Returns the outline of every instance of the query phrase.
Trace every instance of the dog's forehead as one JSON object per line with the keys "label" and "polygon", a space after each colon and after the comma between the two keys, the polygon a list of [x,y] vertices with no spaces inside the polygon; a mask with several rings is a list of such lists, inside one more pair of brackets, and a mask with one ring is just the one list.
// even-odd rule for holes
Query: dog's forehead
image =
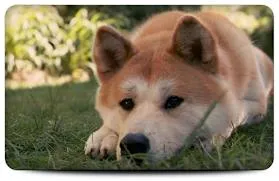
{"label": "dog's forehead", "polygon": [[131,77],[124,80],[122,82],[120,85],[121,89],[125,92],[130,93],[142,93],[148,91],[146,92],[151,93],[152,90],[154,93],[158,93],[160,94],[169,92],[172,89],[174,84],[174,80],[170,79],[158,79],[154,81],[147,80],[143,77],[139,76],[134,76],[136,77]]}
{"label": "dog's forehead", "polygon": [[174,84],[174,80],[168,79],[158,79],[155,81],[150,82],[142,77],[134,77],[127,79],[122,82],[121,87],[122,92],[127,98],[127,96],[136,97],[141,100],[147,99],[151,101],[158,101],[158,100],[166,98],[173,90]]}

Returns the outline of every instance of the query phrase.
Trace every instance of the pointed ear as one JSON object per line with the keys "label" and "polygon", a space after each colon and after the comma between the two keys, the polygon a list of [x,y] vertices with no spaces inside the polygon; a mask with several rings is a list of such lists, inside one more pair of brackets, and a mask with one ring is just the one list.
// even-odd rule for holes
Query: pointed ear
{"label": "pointed ear", "polygon": [[125,63],[135,52],[135,51],[131,43],[121,35],[112,28],[108,26],[102,26],[97,30],[93,51],[93,56],[96,66],[97,75],[101,82],[107,80],[117,72]]}
{"label": "pointed ear", "polygon": [[171,52],[177,54],[189,63],[191,63],[200,67],[207,71],[214,73],[217,71],[217,66],[215,42],[210,31],[195,17],[190,15],[186,15],[181,18],[180,19],[177,24],[173,34],[171,48]]}

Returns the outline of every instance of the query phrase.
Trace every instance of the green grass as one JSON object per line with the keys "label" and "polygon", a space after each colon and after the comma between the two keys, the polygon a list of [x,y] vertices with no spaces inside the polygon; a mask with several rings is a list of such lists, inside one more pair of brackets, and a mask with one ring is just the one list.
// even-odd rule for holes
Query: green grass
{"label": "green grass", "polygon": [[95,93],[97,85],[94,81],[80,84],[68,84],[57,87],[44,87],[22,90],[6,90],[6,107],[5,111],[6,127],[5,151],[7,164],[14,169],[44,169],[67,170],[117,170],[121,169],[126,170],[154,169],[183,170],[224,170],[263,169],[267,168],[272,164],[273,158],[273,104],[270,105],[270,109],[265,121],[259,124],[245,127],[238,129],[226,143],[223,147],[210,153],[204,153],[200,148],[188,149],[183,151],[180,155],[156,164],[152,164],[145,162],[140,166],[135,165],[131,161],[124,159],[119,162],[111,158],[104,160],[92,159],[84,155],[83,147],[88,136],[100,126],[101,122],[94,108]]}

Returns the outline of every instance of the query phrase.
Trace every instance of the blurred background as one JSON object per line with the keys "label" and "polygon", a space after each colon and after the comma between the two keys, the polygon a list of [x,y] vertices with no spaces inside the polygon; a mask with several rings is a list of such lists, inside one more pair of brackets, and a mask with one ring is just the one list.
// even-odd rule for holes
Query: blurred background
{"label": "blurred background", "polygon": [[233,22],[250,36],[255,45],[261,48],[273,59],[273,15],[271,10],[265,6],[185,6],[171,5],[167,6],[163,5],[149,6],[76,6],[60,5],[58,6],[13,6],[7,10],[5,20],[5,70],[6,88],[10,89],[29,88],[46,85],[59,85],[69,82],[82,82],[90,80],[93,76],[92,52],[93,38],[98,27],[105,24],[108,24],[125,33],[130,31],[150,16],[156,13],[168,10],[182,10],[186,12],[211,10],[219,12],[227,16]]}

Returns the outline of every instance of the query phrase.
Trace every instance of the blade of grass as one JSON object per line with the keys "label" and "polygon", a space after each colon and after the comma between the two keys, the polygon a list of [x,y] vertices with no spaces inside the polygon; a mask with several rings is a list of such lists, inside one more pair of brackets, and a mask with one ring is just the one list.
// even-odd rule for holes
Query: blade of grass
{"label": "blade of grass", "polygon": [[180,153],[183,153],[191,144],[195,138],[198,132],[202,127],[205,123],[209,116],[215,108],[220,100],[223,98],[227,91],[223,92],[220,97],[211,104],[205,113],[202,118],[197,125],[191,134],[186,138],[185,143]]}

